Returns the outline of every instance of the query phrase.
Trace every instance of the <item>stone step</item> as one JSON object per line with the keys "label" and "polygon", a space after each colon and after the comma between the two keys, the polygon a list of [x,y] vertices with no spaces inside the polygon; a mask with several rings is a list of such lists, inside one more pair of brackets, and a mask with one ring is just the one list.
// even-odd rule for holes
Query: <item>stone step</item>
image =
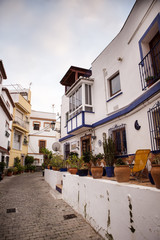
{"label": "stone step", "polygon": [[57,184],[56,186],[56,190],[60,193],[62,193],[62,187],[64,187],[60,184]]}
{"label": "stone step", "polygon": [[51,192],[50,193],[54,199],[62,199],[62,194],[57,191],[53,189],[49,191]]}

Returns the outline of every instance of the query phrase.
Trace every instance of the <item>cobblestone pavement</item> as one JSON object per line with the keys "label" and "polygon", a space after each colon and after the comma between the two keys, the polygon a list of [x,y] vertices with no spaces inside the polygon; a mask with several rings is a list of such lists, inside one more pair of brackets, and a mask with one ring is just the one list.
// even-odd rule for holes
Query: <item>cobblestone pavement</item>
{"label": "cobblestone pavement", "polygon": [[[100,240],[102,239],[85,221],[79,214],[75,213],[73,209],[67,204],[62,200],[56,200],[51,196],[50,192],[51,188],[44,180],[41,173],[26,173],[10,177],[5,177],[3,181],[0,182],[0,240],[27,240],[31,239],[46,240],[52,239],[63,240]],[[64,215],[68,214],[74,214],[78,217],[72,219],[64,220]],[[16,212],[7,213],[7,209],[12,209],[15,208]]]}

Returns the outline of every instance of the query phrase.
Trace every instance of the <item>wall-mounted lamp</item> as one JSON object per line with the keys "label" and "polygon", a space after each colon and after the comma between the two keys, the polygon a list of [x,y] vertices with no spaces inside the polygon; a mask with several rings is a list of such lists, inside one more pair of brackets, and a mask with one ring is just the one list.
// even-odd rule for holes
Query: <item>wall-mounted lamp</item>
{"label": "wall-mounted lamp", "polygon": [[51,129],[54,130],[55,126],[55,122],[53,120],[51,123]]}

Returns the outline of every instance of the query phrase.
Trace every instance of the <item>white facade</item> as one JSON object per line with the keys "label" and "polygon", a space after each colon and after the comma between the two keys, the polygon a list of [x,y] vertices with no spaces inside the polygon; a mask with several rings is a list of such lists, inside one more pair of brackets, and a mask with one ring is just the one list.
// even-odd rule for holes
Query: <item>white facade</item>
{"label": "white facade", "polygon": [[14,104],[9,92],[8,89],[2,86],[2,81],[7,78],[5,72],[2,61],[0,61],[0,161],[2,161],[6,162],[8,168],[9,158],[9,151],[11,136],[11,131],[12,117]]}
{"label": "white facade", "polygon": [[[28,155],[33,156],[35,159],[35,164],[41,166],[43,162],[43,155],[40,151],[41,147],[45,147],[46,148],[54,153],[53,146],[54,143],[59,141],[60,135],[60,123],[56,121],[56,114],[54,113],[36,111],[32,110],[31,113],[30,118],[29,137],[28,151]],[[51,123],[53,123],[53,128],[51,124]],[[60,148],[58,150],[60,153]],[[60,146],[60,143],[57,144]]]}
{"label": "white facade", "polygon": [[131,240],[131,239],[138,240],[148,240],[152,239],[156,240],[160,239],[160,211],[159,204],[160,198],[159,189],[152,187],[147,187],[133,184],[121,183],[104,179],[94,179],[91,177],[80,177],[77,175],[71,174],[67,172],[58,172],[45,169],[45,181],[55,190],[57,184],[60,184],[63,180],[62,199],[67,203],[77,212],[82,215],[85,220],[105,239],[124,240],[124,239]]}
{"label": "white facade", "polygon": [[[103,149],[102,144],[104,136],[112,136],[116,143],[117,154],[126,157],[135,153],[137,149],[144,148],[150,149],[154,152],[160,151],[160,132],[159,132],[160,118],[160,55],[159,51],[160,47],[160,1],[143,0],[136,2],[132,10],[123,27],[117,36],[113,40],[93,62],[91,74],[86,69],[87,77],[86,78],[84,69],[71,67],[61,81],[61,85],[65,85],[66,89],[65,94],[62,99],[61,134],[62,152],[65,156],[66,144],[71,151],[75,151],[82,155],[84,150],[88,149],[93,151],[96,155],[100,152],[103,153]],[[152,85],[147,84],[147,77],[153,77]],[[77,94],[78,88],[82,86],[82,97]],[[91,89],[90,93],[85,89],[85,85],[89,85]],[[81,102],[80,107],[78,104],[79,98]],[[67,121],[67,111],[69,116]],[[90,103],[87,99],[91,98]],[[77,72],[73,77],[74,72]]]}

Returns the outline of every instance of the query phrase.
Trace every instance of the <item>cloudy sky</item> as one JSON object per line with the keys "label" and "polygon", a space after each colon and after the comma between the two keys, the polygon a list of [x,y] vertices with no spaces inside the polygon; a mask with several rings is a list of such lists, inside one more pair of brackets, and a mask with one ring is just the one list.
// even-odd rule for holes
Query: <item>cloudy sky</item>
{"label": "cloudy sky", "polygon": [[61,97],[64,93],[64,87],[60,85],[60,81],[71,65],[86,68],[90,68],[93,61],[117,34],[118,34],[135,2],[135,0],[0,0],[0,59],[2,59],[6,72],[8,78],[4,84],[19,84],[23,87],[28,88],[30,83],[32,83],[31,87],[32,95],[32,110],[52,111],[52,104],[55,104],[55,112],[60,112]]}

